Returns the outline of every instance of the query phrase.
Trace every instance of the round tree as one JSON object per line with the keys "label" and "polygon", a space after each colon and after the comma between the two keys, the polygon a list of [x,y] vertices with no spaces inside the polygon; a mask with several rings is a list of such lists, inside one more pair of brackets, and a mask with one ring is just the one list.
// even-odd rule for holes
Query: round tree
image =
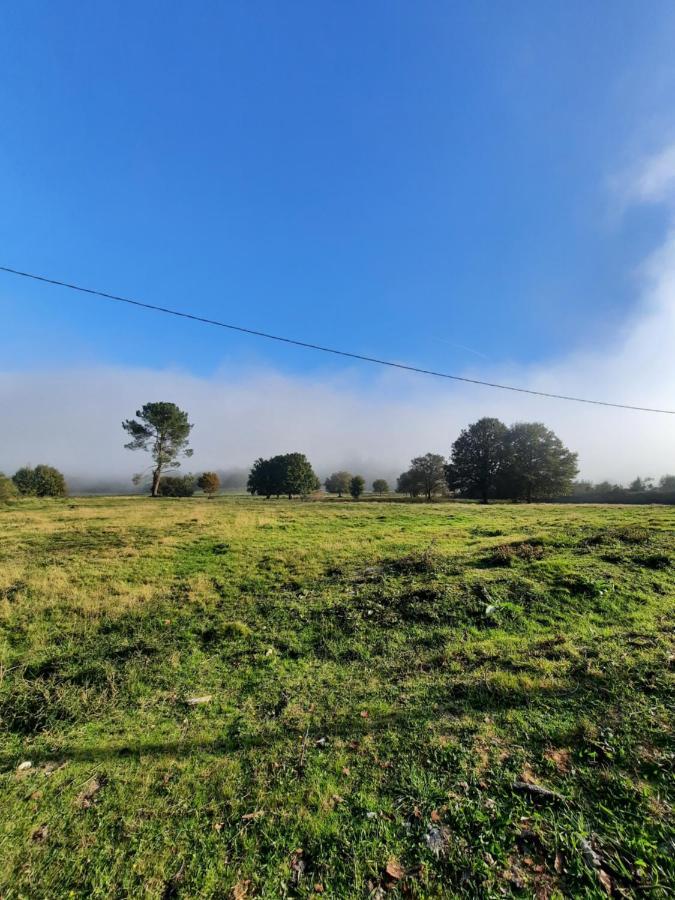
{"label": "round tree", "polygon": [[207,496],[210,500],[215,494],[217,494],[220,488],[220,480],[218,474],[214,472],[204,472],[198,477],[197,485]]}
{"label": "round tree", "polygon": [[462,431],[452,447],[451,460],[450,465],[445,469],[449,490],[457,490],[468,497],[477,497],[484,503],[497,492],[506,461],[506,445],[508,429],[499,419],[485,417],[472,424]]}
{"label": "round tree", "polygon": [[18,470],[13,477],[13,482],[21,494],[42,497],[63,497],[68,493],[65,478],[59,470],[51,466],[40,464],[34,468],[24,467]]}
{"label": "round tree", "polygon": [[331,474],[326,480],[324,484],[326,492],[336,494],[341,497],[343,493],[347,493],[350,488],[350,484],[352,477],[351,473],[344,471],[339,471]]}

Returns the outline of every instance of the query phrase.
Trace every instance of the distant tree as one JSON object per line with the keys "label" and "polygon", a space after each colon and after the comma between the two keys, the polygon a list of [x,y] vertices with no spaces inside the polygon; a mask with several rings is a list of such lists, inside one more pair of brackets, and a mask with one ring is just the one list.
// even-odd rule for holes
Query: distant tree
{"label": "distant tree", "polygon": [[645,483],[639,476],[631,482],[628,489],[635,492],[643,492],[646,488]]}
{"label": "distant tree", "polygon": [[21,494],[42,497],[61,497],[67,495],[67,487],[65,478],[59,470],[51,466],[40,464],[34,468],[24,467],[18,470],[13,477],[13,482]]}
{"label": "distant tree", "polygon": [[445,487],[445,459],[439,454],[429,453],[412,459],[409,471],[414,482],[419,486],[420,490],[429,502],[433,495],[442,492]]}
{"label": "distant tree", "polygon": [[291,453],[273,457],[267,460],[260,458],[254,464],[248,477],[247,486],[249,493],[264,496],[269,499],[273,495],[287,494],[290,500],[295,493],[304,496],[320,488],[320,482],[305,455],[300,453]]}
{"label": "distant tree", "polygon": [[217,473],[213,472],[204,472],[199,477],[197,481],[197,485],[207,496],[210,500],[215,494],[217,494],[220,488],[220,479]]}
{"label": "distant tree", "polygon": [[384,494],[389,492],[389,487],[388,482],[384,479],[375,479],[372,486],[374,492],[378,494]]}
{"label": "distant tree", "polygon": [[321,485],[320,481],[313,470],[311,465],[304,454],[296,452],[284,455],[283,478],[283,493],[287,494],[289,499],[295,494],[305,496],[314,491],[319,489]]}
{"label": "distant tree", "polygon": [[273,494],[280,495],[281,491],[281,479],[279,462],[282,457],[275,457],[271,459],[258,458],[254,463],[247,480],[247,491],[253,495],[265,496],[268,500]]}
{"label": "distant tree", "polygon": [[659,483],[659,489],[662,491],[675,492],[675,475],[666,474],[660,478]]}
{"label": "distant tree", "polygon": [[351,479],[349,487],[350,493],[354,500],[358,500],[363,493],[365,486],[365,481],[363,477],[359,475],[354,475]]}
{"label": "distant tree", "polygon": [[484,504],[496,492],[500,475],[505,465],[505,445],[508,428],[496,418],[482,418],[462,431],[452,447],[451,462],[446,469],[446,478],[450,489],[459,491],[469,497],[478,497]]}
{"label": "distant tree", "polygon": [[418,472],[414,472],[409,469],[402,473],[398,476],[396,489],[397,493],[407,494],[412,498],[419,496],[423,491],[423,487]]}
{"label": "distant tree", "polygon": [[5,503],[15,498],[18,494],[18,490],[13,480],[1,473],[0,474],[0,503]]}
{"label": "distant tree", "polygon": [[26,466],[21,468],[13,475],[12,480],[19,493],[23,495],[35,495],[35,490],[34,469],[30,467]]}
{"label": "distant tree", "polygon": [[601,497],[613,497],[615,498],[622,495],[625,495],[626,489],[620,485],[612,483],[606,480],[595,485],[594,490],[595,494]]}
{"label": "distant tree", "polygon": [[325,480],[324,484],[325,488],[328,493],[337,494],[340,498],[343,493],[349,492],[352,475],[346,471],[339,471],[333,473]]}
{"label": "distant tree", "polygon": [[529,502],[538,499],[546,499],[570,493],[574,479],[578,473],[577,455],[566,448],[558,437],[541,423],[523,423],[515,423],[507,432],[505,443],[505,460],[499,479],[501,483],[501,494],[512,499],[523,499]]}
{"label": "distant tree", "polygon": [[593,483],[587,480],[578,480],[573,483],[572,488],[572,494],[576,496],[581,496],[593,493],[595,489]]}
{"label": "distant tree", "polygon": [[67,495],[67,487],[64,475],[57,469],[48,465],[36,465],[34,472],[35,494],[39,497],[62,497]]}
{"label": "distant tree", "polygon": [[194,495],[196,486],[195,477],[189,474],[179,476],[164,476],[159,485],[159,496],[166,497],[190,497]]}
{"label": "distant tree", "polygon": [[138,419],[125,420],[122,424],[123,429],[132,437],[131,441],[124,446],[131,450],[149,450],[153,459],[152,484],[151,493],[154,498],[160,494],[159,488],[163,472],[167,469],[174,469],[180,467],[179,456],[190,457],[193,452],[189,447],[189,437],[193,425],[189,423],[187,414],[172,402],[146,403],[136,414]]}

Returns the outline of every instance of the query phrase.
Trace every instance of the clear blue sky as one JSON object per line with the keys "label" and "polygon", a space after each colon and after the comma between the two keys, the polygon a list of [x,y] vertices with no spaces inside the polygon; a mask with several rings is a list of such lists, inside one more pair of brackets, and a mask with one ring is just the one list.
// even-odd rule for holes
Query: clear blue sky
{"label": "clear blue sky", "polygon": [[[617,223],[610,210],[608,178],[658,139],[673,113],[675,8],[671,2],[338,2],[240,2],[229,3],[30,2],[5,5],[0,33],[0,262],[257,328],[454,371],[507,361],[545,360],[612,331],[635,301],[631,272],[663,228],[663,211],[635,210]],[[4,369],[95,362],[180,367],[202,374],[237,360],[259,360],[292,372],[308,372],[328,362],[313,355],[93,301],[55,289],[29,285],[0,274]]]}

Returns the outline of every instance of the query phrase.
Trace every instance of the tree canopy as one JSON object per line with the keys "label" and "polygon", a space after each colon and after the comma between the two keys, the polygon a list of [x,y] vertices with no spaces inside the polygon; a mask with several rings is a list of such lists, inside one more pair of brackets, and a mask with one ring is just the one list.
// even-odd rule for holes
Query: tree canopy
{"label": "tree canopy", "polygon": [[325,488],[328,493],[338,494],[338,496],[342,496],[342,494],[349,492],[352,475],[346,471],[340,471],[332,473],[325,481],[324,484]]}
{"label": "tree canopy", "polygon": [[363,494],[365,486],[365,480],[361,475],[356,475],[351,478],[349,489],[351,495],[356,501]]}
{"label": "tree canopy", "polygon": [[555,434],[541,423],[522,423],[513,424],[508,430],[505,443],[505,460],[501,474],[500,493],[513,499],[523,499],[527,501],[565,495],[570,492],[574,479],[578,473],[577,454],[569,451]]}
{"label": "tree canopy", "polygon": [[32,467],[23,467],[18,470],[13,477],[13,483],[21,494],[42,497],[61,497],[67,495],[67,487],[64,475],[54,467],[43,464]]}
{"label": "tree canopy", "polygon": [[389,492],[389,486],[388,482],[384,479],[375,479],[372,485],[373,491],[378,494],[383,494]]}
{"label": "tree canopy", "polygon": [[197,485],[208,497],[210,499],[216,494],[217,494],[220,488],[220,478],[216,472],[204,472],[199,477],[197,481]]}
{"label": "tree canopy", "polygon": [[562,496],[570,492],[578,471],[576,454],[567,449],[556,435],[541,423],[520,422],[508,427],[497,419],[484,417],[462,431],[452,447],[451,460],[446,469],[446,478],[450,488],[466,496],[478,498],[485,502],[492,497],[527,501]]}
{"label": "tree canopy", "polygon": [[146,403],[136,414],[137,419],[125,420],[122,424],[123,429],[132,437],[125,447],[131,450],[146,450],[151,453],[154,466],[152,473],[152,485],[151,492],[153,497],[158,496],[160,483],[163,472],[167,469],[173,469],[180,466],[179,456],[190,457],[193,452],[189,447],[189,437],[193,425],[189,423],[187,413],[171,402]]}
{"label": "tree canopy", "polygon": [[423,489],[419,473],[409,469],[399,475],[396,488],[397,493],[408,494],[411,498],[415,498],[421,494]]}
{"label": "tree canopy", "polygon": [[247,489],[251,494],[257,494],[268,498],[273,495],[280,496],[285,493],[290,500],[293,495],[305,496],[320,488],[320,482],[304,454],[295,452],[276,456],[266,460],[261,458],[255,461],[248,478]]}
{"label": "tree canopy", "polygon": [[441,454],[428,453],[423,456],[416,457],[411,460],[409,472],[412,480],[419,489],[426,497],[430,501],[433,495],[440,493],[445,490],[445,460]]}
{"label": "tree canopy", "polygon": [[508,428],[496,418],[485,417],[472,424],[462,431],[452,447],[450,464],[446,470],[448,487],[470,497],[476,497],[485,503],[497,492],[500,477],[506,462],[505,450]]}

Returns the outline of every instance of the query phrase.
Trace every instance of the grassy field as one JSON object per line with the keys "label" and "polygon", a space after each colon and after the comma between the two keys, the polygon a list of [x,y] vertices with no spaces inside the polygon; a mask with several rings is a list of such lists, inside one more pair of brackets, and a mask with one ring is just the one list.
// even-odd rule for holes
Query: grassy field
{"label": "grassy field", "polygon": [[675,579],[675,510],[669,508],[271,501],[237,498],[152,501],[144,498],[23,501],[0,509],[0,896],[4,898],[117,897],[331,897],[668,896],[675,880],[671,781],[673,758],[671,721]]}

